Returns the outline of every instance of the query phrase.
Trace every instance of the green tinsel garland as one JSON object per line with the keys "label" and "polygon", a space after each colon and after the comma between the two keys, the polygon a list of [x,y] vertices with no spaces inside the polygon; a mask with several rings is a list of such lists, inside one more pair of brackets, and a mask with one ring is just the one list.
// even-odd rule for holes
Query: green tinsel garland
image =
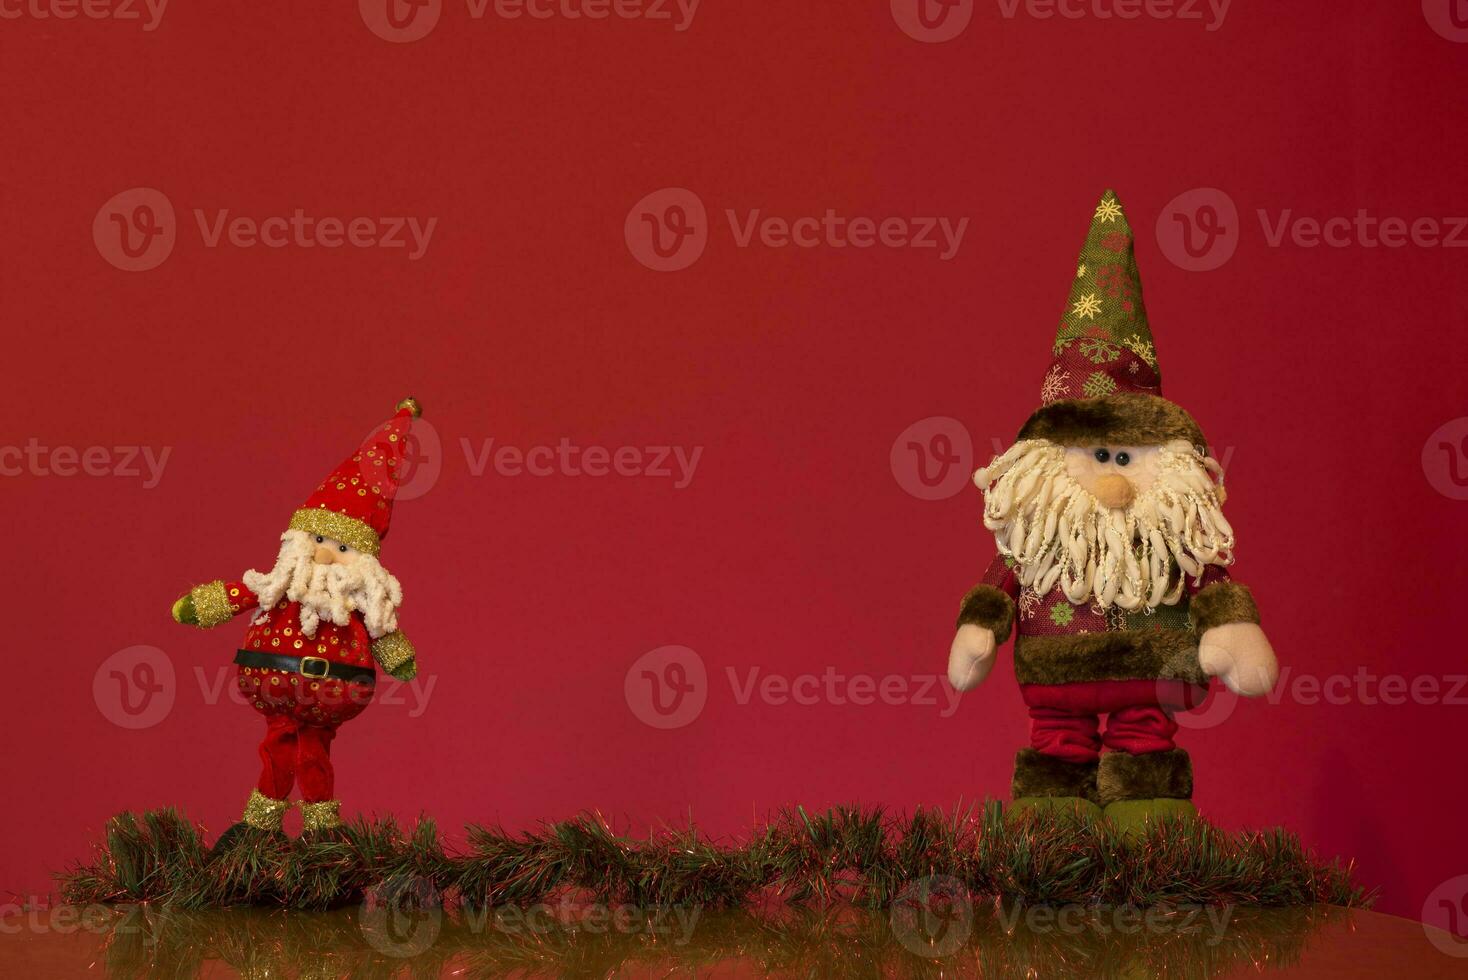
{"label": "green tinsel garland", "polygon": [[902,818],[876,808],[840,807],[814,815],[799,807],[781,813],[746,841],[720,846],[688,829],[635,840],[615,833],[599,815],[586,815],[519,834],[471,825],[467,853],[447,854],[432,820],[423,819],[409,831],[390,819],[352,821],[331,839],[254,838],[210,857],[199,828],[171,808],[111,818],[94,860],[56,875],[67,903],[150,902],[191,910],[246,905],[320,910],[360,901],[374,890],[411,884],[468,907],[527,905],[568,889],[583,890],[598,902],[735,909],[772,896],[793,903],[846,901],[863,908],[884,909],[908,884],[938,875],[957,880],[975,897],[1029,904],[1271,906],[1311,905],[1368,906],[1374,897],[1353,882],[1352,867],[1318,860],[1284,829],[1230,834],[1199,820],[1162,822],[1132,839],[1089,817],[1037,814],[1008,819],[997,802],[948,814],[924,809]]}

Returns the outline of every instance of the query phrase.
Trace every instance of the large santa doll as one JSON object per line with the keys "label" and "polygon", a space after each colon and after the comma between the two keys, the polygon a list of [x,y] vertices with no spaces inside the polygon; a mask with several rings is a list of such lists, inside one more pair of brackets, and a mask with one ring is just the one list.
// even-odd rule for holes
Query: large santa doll
{"label": "large santa doll", "polygon": [[415,650],[396,622],[403,594],[399,582],[378,560],[402,474],[411,421],[422,413],[415,399],[399,402],[397,413],[333,471],[291,517],[274,566],[267,571],[248,570],[236,581],[216,581],[197,586],[173,604],[174,620],[209,629],[244,613],[254,613],[236,656],[240,693],[264,719],[266,732],[259,748],[262,770],[239,823],[226,832],[220,844],[253,830],[278,834],[293,786],[299,783],[303,831],[317,835],[340,826],[340,803],[335,797],[330,749],[339,726],[357,716],[372,699],[378,668],[404,682],[416,676]]}
{"label": "large santa doll", "polygon": [[1012,788],[1016,808],[1103,809],[1112,822],[1134,829],[1159,814],[1192,814],[1192,769],[1187,753],[1174,745],[1175,712],[1199,704],[1213,675],[1238,694],[1260,696],[1276,683],[1277,664],[1250,591],[1229,578],[1236,538],[1224,516],[1222,474],[1196,422],[1182,407],[1161,397],[1161,378],[1134,257],[1132,232],[1113,192],[1107,190],[1095,211],[1041,390],[1042,405],[1021,428],[1016,443],[975,474],[975,482],[985,496],[984,525],[995,534],[998,554],[980,583],[963,600],[949,660],[949,680],[960,692],[978,685],[993,668],[996,646],[1015,634],[1015,671],[1031,721],[1031,745],[1017,753]]}

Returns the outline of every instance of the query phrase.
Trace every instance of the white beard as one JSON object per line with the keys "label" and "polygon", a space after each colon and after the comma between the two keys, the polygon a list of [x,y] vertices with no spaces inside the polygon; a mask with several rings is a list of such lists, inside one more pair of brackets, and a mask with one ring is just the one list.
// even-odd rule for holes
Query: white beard
{"label": "white beard", "polygon": [[1131,610],[1176,604],[1184,588],[1184,574],[1200,578],[1207,565],[1232,565],[1235,534],[1221,513],[1220,492],[1209,475],[1222,473],[1218,463],[1179,439],[1159,449],[1157,479],[1124,510],[1107,509],[1066,471],[1065,448],[1045,440],[1023,440],[975,473],[974,482],[985,493],[984,525],[995,533],[999,553],[1014,560],[1020,583],[1044,595],[1058,583],[1072,603],[1081,604],[1093,598],[1103,606]]}
{"label": "white beard", "polygon": [[288,530],[281,536],[282,543],[276,563],[268,573],[249,569],[241,579],[258,597],[261,612],[254,622],[266,622],[273,607],[283,598],[300,604],[300,626],[306,638],[314,638],[322,618],[342,627],[349,625],[353,610],[361,613],[370,637],[374,639],[397,630],[396,611],[403,601],[400,583],[371,555],[360,552],[351,564],[318,565],[312,560],[315,544],[310,534],[299,530]]}

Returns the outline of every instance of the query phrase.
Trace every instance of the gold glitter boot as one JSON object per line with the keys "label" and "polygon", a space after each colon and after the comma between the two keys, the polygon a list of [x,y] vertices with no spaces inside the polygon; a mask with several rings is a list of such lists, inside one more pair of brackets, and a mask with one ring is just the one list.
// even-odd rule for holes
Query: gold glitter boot
{"label": "gold glitter boot", "polygon": [[313,839],[332,838],[339,836],[342,823],[340,816],[340,800],[327,800],[316,802],[301,802],[300,807],[302,815],[303,837],[309,837]]}

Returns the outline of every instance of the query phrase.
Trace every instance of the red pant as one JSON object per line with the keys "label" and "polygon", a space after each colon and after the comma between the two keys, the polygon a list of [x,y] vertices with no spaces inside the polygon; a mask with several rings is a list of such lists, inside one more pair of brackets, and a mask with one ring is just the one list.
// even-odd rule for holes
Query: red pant
{"label": "red pant", "polygon": [[334,727],[304,724],[287,714],[267,714],[267,731],[259,749],[263,767],[257,788],[263,794],[276,800],[287,799],[298,776],[300,781],[301,797],[304,802],[318,802],[333,799],[334,774],[329,755],[330,745],[336,734]]}
{"label": "red pant", "polygon": [[[1207,690],[1177,681],[1128,680],[1091,682],[1056,685],[1021,685],[1022,695],[1030,711],[1032,746],[1042,754],[1074,763],[1096,762],[1103,744],[1109,750],[1138,754],[1174,749],[1173,737],[1178,729],[1172,713],[1199,704]],[[1104,735],[1099,731],[1101,714],[1108,716]]]}

